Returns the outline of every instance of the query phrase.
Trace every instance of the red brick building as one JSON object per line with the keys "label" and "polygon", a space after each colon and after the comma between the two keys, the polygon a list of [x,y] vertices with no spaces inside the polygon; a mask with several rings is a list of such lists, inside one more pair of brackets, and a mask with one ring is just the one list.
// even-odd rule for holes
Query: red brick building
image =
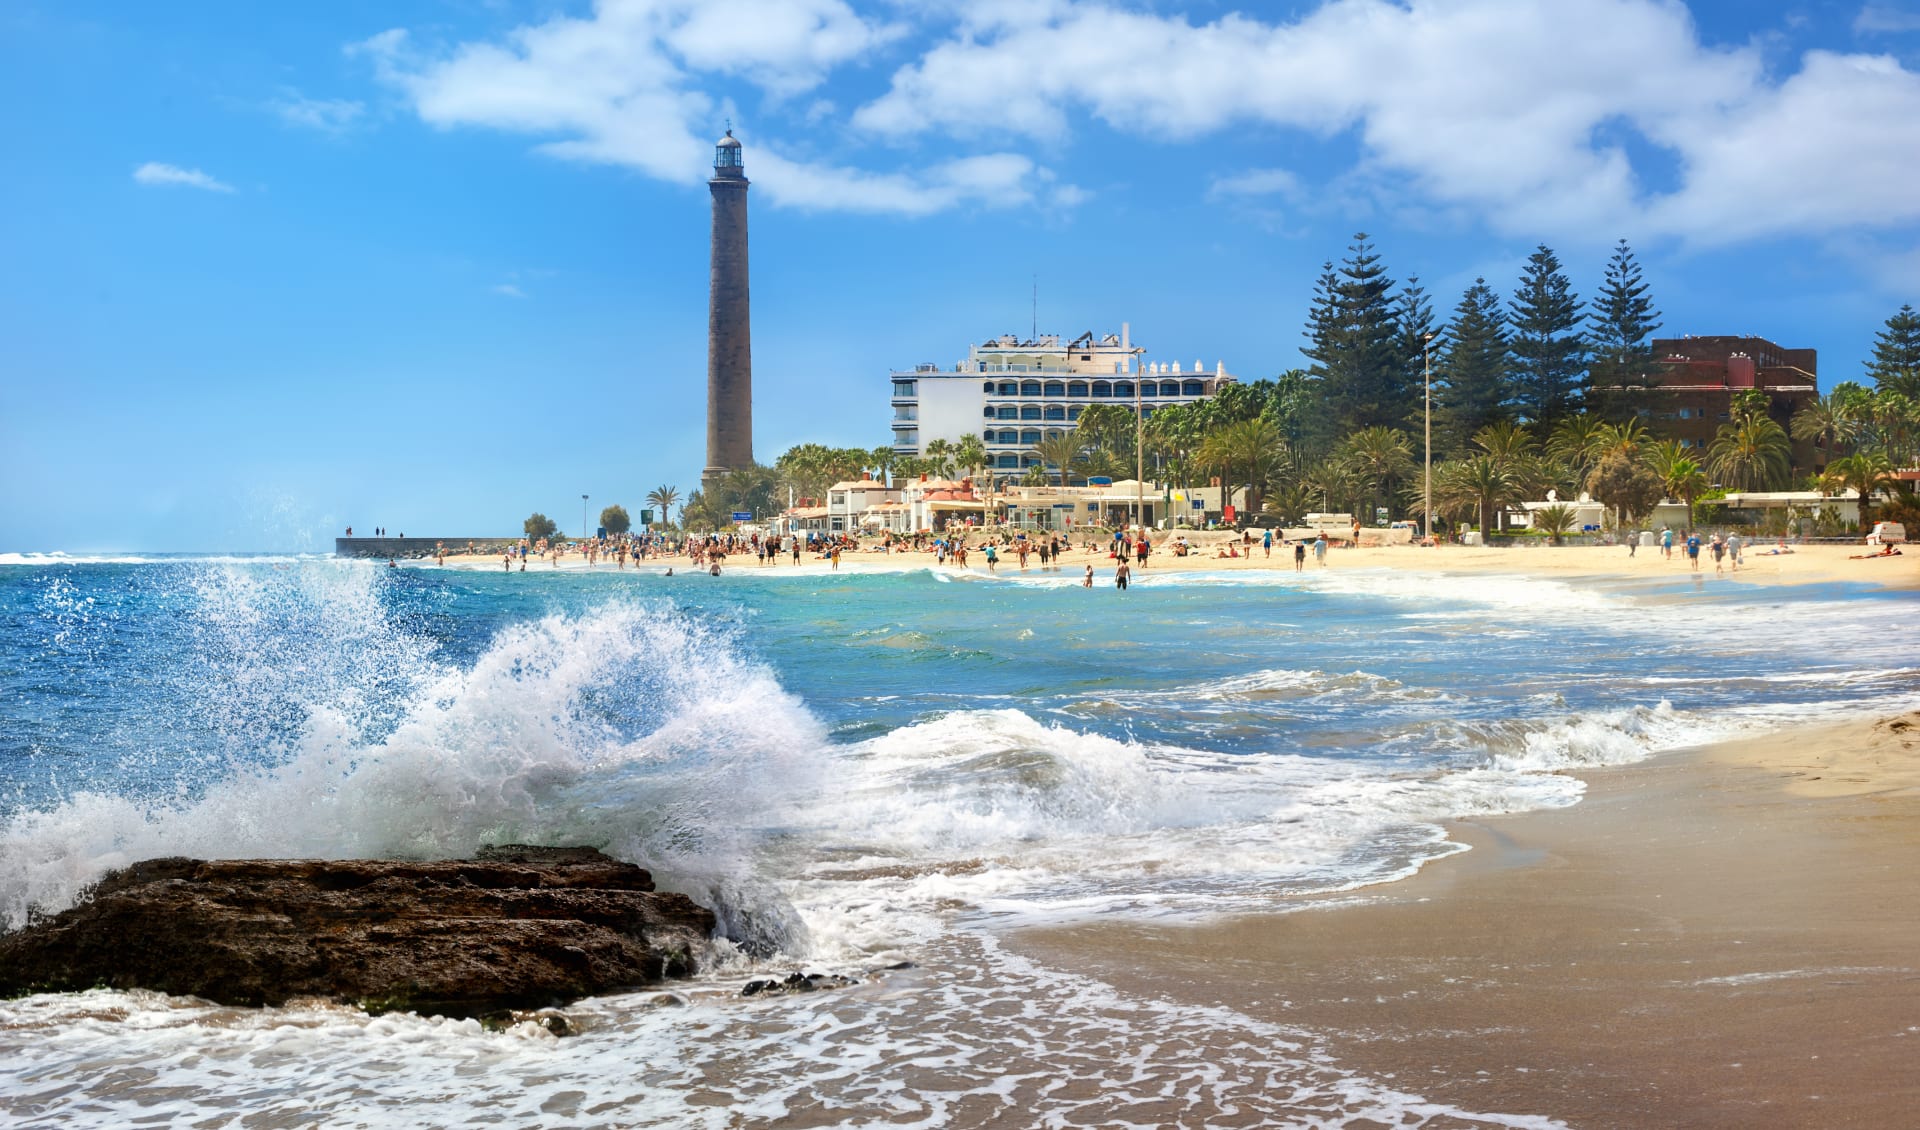
{"label": "red brick building", "polygon": [[[1720,427],[1730,421],[1733,397],[1751,389],[1767,394],[1769,415],[1786,429],[1799,406],[1817,397],[1817,350],[1787,349],[1758,337],[1705,336],[1653,340],[1651,344],[1657,369],[1649,375],[1650,388],[1632,393],[1638,414],[1657,434],[1678,439],[1704,453]],[[1811,442],[1793,442],[1793,473],[1796,479],[1819,470],[1823,455]]]}

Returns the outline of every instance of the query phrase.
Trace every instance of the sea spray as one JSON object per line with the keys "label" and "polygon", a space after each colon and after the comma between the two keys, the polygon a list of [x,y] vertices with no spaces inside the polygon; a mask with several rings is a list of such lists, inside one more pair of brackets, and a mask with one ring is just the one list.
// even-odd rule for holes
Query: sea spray
{"label": "sea spray", "polygon": [[653,867],[664,887],[712,896],[738,917],[756,922],[756,945],[795,932],[777,904],[754,913],[741,899],[774,897],[747,874],[754,837],[785,795],[808,789],[824,739],[820,724],[764,668],[741,658],[731,637],[656,603],[611,601],[577,614],[555,613],[502,628],[469,668],[443,662],[429,643],[395,627],[366,570],[319,566],[291,579],[215,565],[191,578],[195,601],[181,667],[197,672],[211,742],[221,745],[230,772],[187,800],[85,789],[50,807],[13,812],[0,826],[0,912],[9,928],[72,903],[106,869],[165,854],[207,857],[458,857],[488,842],[589,843]]}

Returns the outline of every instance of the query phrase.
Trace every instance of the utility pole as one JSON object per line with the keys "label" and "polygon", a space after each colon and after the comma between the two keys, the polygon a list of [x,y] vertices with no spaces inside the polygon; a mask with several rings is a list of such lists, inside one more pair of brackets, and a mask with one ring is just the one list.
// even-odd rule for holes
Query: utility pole
{"label": "utility pole", "polygon": [[589,524],[588,494],[582,493],[583,511],[582,540],[588,540],[591,536],[592,527]]}

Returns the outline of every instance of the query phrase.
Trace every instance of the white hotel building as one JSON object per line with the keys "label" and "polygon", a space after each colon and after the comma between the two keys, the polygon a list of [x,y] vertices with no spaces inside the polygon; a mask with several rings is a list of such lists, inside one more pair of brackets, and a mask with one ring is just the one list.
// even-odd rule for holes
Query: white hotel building
{"label": "white hotel building", "polygon": [[967,357],[949,371],[931,363],[892,373],[893,449],[898,456],[919,456],[936,437],[955,443],[967,434],[977,434],[985,441],[995,472],[1018,471],[1040,461],[1030,448],[1044,437],[1072,429],[1086,406],[1116,403],[1150,417],[1155,407],[1201,400],[1235,380],[1219,362],[1210,374],[1197,362],[1184,373],[1179,362],[1145,364],[1142,349],[1131,344],[1129,327],[1123,323],[1120,334],[1095,338],[1091,331],[1065,344],[1052,334],[1023,342],[1009,334],[969,348]]}

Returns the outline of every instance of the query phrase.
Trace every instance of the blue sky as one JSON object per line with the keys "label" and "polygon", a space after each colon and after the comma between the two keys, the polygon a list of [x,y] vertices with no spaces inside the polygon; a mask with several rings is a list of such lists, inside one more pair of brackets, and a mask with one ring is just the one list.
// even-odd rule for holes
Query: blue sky
{"label": "blue sky", "polygon": [[0,550],[322,549],[342,526],[452,535],[510,532],[535,508],[576,527],[581,493],[636,509],[654,485],[693,486],[702,462],[710,144],[732,118],[751,177],[757,451],[765,461],[801,440],[873,447],[888,439],[887,370],[958,359],[971,341],[1028,327],[1036,277],[1041,332],[1116,331],[1124,319],[1155,360],[1203,360],[1252,379],[1300,365],[1301,328],[1317,266],[1368,231],[1397,279],[1418,274],[1445,313],[1477,274],[1508,293],[1536,242],[1556,248],[1583,296],[1593,294],[1614,239],[1632,241],[1670,333],[1754,333],[1819,350],[1822,387],[1858,376],[1875,330],[1903,302],[1920,302],[1920,3],[1437,0],[1246,4],[673,0],[124,4],[17,0],[0,7],[0,135],[9,158],[0,168]]}

